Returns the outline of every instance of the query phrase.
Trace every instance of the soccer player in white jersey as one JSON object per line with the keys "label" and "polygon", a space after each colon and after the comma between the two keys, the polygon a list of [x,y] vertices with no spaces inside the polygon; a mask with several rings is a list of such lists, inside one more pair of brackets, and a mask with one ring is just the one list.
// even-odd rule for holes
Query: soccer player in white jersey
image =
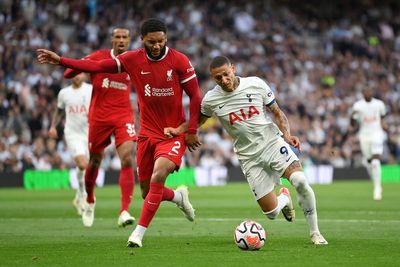
{"label": "soccer player in white jersey", "polygon": [[387,129],[383,119],[382,119],[386,113],[385,105],[382,101],[373,97],[373,91],[372,87],[368,86],[363,89],[363,96],[364,98],[354,103],[352,108],[351,123],[352,130],[359,126],[358,136],[363,158],[363,163],[366,167],[367,171],[373,182],[373,200],[382,200],[381,171],[381,165],[380,158],[383,152],[384,133],[383,129]]}
{"label": "soccer player in white jersey", "polygon": [[[297,156],[292,150],[290,145],[300,150],[299,138],[291,135],[287,118],[276,102],[274,94],[268,85],[261,79],[257,77],[238,77],[234,66],[226,56],[216,56],[210,64],[211,75],[217,85],[205,95],[202,101],[200,124],[204,123],[210,116],[215,115],[232,138],[234,143],[234,149],[237,155],[243,172],[257,201],[263,212],[270,219],[275,219],[281,211],[287,221],[294,221],[295,215],[289,189],[282,187],[277,198],[274,190],[279,183],[282,176],[288,179],[296,189],[298,200],[306,218],[312,243],[316,245],[324,245],[329,244],[321,234],[318,227],[315,195],[308,183]],[[272,112],[275,123],[266,115],[266,111]]]}
{"label": "soccer player in white jersey", "polygon": [[78,188],[74,199],[73,204],[79,215],[81,215],[86,195],[84,183],[84,175],[85,169],[88,163],[88,115],[92,89],[92,85],[84,82],[86,74],[82,73],[72,78],[72,85],[61,89],[58,95],[57,110],[54,114],[49,132],[49,137],[54,138],[58,137],[56,127],[60,121],[63,114],[65,111],[66,117],[64,132],[68,150],[77,166],[77,172]]}

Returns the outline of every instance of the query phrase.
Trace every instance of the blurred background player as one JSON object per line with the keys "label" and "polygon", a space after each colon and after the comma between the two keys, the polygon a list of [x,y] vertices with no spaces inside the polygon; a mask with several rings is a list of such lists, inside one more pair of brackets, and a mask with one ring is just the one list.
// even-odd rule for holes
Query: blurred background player
{"label": "blurred background player", "polygon": [[[200,145],[197,134],[197,126],[199,117],[201,100],[196,73],[187,56],[178,51],[166,46],[167,38],[167,29],[165,24],[157,19],[148,19],[141,24],[141,37],[144,48],[139,49],[125,53],[114,59],[98,61],[87,60],[81,61],[68,58],[62,58],[53,52],[43,49],[37,49],[39,63],[60,64],[78,70],[88,72],[128,72],[131,78],[138,97],[140,116],[140,129],[138,141],[137,154],[138,175],[144,200],[142,210],[138,224],[128,239],[128,246],[136,247],[142,247],[142,239],[162,200],[163,201],[172,201],[183,211],[188,220],[193,221],[195,217],[194,210],[188,198],[188,191],[186,187],[180,187],[174,191],[164,186],[167,176],[179,168],[186,146],[192,150]],[[190,115],[187,132],[171,138],[165,135],[164,130],[169,127],[176,128],[186,122],[182,101],[183,90],[190,97]]]}
{"label": "blurred background player", "polygon": [[85,82],[85,74],[82,73],[75,76],[72,80],[72,85],[71,85],[60,90],[58,94],[57,109],[53,117],[48,133],[50,138],[57,138],[58,136],[56,128],[60,121],[64,112],[65,112],[66,116],[64,132],[65,138],[69,152],[73,158],[76,165],[77,172],[76,170],[78,185],[77,191],[73,201],[73,205],[80,216],[82,212],[86,194],[84,184],[84,179],[85,169],[88,163],[88,114],[92,90],[92,85]]}
{"label": "blurred background player", "polygon": [[359,126],[358,137],[360,143],[361,151],[363,158],[363,163],[373,183],[373,200],[382,200],[381,171],[381,156],[383,152],[383,146],[385,137],[384,135],[384,131],[387,127],[383,119],[386,113],[385,104],[380,100],[373,97],[374,91],[371,85],[364,87],[362,93],[364,98],[355,102],[352,108],[351,123],[351,128],[350,132],[353,132],[356,127]]}
{"label": "blurred background player", "polygon": [[[324,245],[329,244],[320,233],[318,225],[315,195],[308,183],[298,158],[292,150],[290,145],[300,150],[300,143],[298,137],[291,135],[288,119],[278,105],[271,89],[263,80],[257,77],[236,77],[236,68],[226,56],[216,56],[210,64],[211,75],[217,85],[204,96],[201,106],[200,126],[215,113],[222,125],[234,140],[234,146],[243,172],[257,201],[263,212],[270,219],[275,219],[281,211],[287,221],[294,221],[295,215],[289,191],[287,188],[281,188],[278,198],[274,192],[275,186],[279,185],[281,177],[287,178],[297,191],[298,200],[306,218],[312,243],[316,245]],[[275,123],[265,114],[265,109],[272,113]]]}
{"label": "blurred background player", "polygon": [[[84,211],[82,215],[83,224],[88,227],[92,226],[94,220],[95,200],[94,189],[98,172],[103,156],[104,150],[111,142],[111,137],[114,136],[116,149],[121,162],[121,167],[119,179],[121,194],[121,206],[117,223],[120,226],[132,225],[136,219],[130,215],[129,210],[134,189],[134,173],[133,169],[134,163],[133,153],[134,147],[134,142],[137,139],[135,130],[133,110],[130,101],[130,94],[131,90],[130,81],[130,76],[125,72],[117,74],[103,73],[92,73],[90,77],[93,85],[93,91],[89,114],[89,151],[90,153],[89,164],[86,170],[85,181],[87,196],[87,200]],[[93,60],[97,61],[105,59],[112,59],[121,54],[127,51],[131,39],[129,30],[125,28],[114,28],[112,32],[111,39],[112,49],[107,49],[99,50],[85,57],[83,60]],[[64,74],[65,78],[70,78],[81,72],[71,69],[67,69]]]}

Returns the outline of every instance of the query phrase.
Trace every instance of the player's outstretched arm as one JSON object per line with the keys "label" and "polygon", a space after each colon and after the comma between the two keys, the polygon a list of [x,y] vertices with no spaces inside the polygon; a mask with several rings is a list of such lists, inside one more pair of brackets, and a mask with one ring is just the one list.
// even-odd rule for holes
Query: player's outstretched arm
{"label": "player's outstretched arm", "polygon": [[40,64],[59,64],[64,66],[81,72],[96,73],[117,73],[125,71],[122,65],[118,68],[117,60],[112,59],[107,59],[99,61],[84,59],[86,60],[80,60],[69,58],[61,57],[55,53],[51,51],[44,49],[38,49],[37,52],[38,54],[37,59]]}

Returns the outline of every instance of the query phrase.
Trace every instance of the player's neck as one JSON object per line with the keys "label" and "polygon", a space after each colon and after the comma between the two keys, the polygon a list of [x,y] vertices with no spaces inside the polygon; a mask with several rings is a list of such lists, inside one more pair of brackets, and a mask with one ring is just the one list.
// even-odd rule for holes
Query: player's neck
{"label": "player's neck", "polygon": [[152,60],[157,61],[161,59],[165,56],[167,50],[167,46],[165,46],[161,49],[160,54],[161,55],[156,56],[152,56],[151,51],[151,50],[146,47],[145,48],[146,53],[148,58],[150,58]]}
{"label": "player's neck", "polygon": [[235,76],[234,86],[234,90],[236,90],[240,84],[240,78],[237,76]]}
{"label": "player's neck", "polygon": [[82,84],[72,84],[72,88],[75,89],[79,89],[80,88]]}

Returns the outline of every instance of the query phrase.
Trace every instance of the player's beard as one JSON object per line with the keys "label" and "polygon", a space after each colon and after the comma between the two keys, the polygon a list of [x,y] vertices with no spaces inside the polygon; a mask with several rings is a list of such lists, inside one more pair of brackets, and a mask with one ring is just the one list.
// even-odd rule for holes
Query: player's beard
{"label": "player's beard", "polygon": [[148,56],[150,58],[153,60],[157,60],[161,59],[164,55],[166,51],[166,46],[165,46],[160,50],[160,54],[157,56],[153,56],[151,53],[151,49],[145,46],[145,49]]}

